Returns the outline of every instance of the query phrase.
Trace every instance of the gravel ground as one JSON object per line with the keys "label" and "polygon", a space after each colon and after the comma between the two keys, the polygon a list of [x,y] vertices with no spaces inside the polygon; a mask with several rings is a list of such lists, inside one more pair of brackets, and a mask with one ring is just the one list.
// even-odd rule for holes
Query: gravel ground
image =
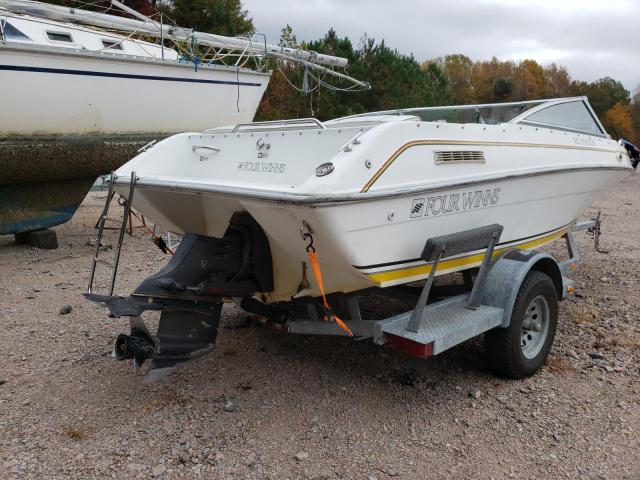
{"label": "gravel ground", "polygon": [[[127,328],[126,321],[107,319],[106,309],[83,300],[92,247],[88,245],[102,200],[92,193],[71,222],[58,228],[59,250],[40,251],[14,244],[11,237],[0,237],[0,326],[0,478],[243,478],[268,479],[507,478],[640,478],[640,268],[639,175],[634,175],[596,204],[589,213],[602,209],[605,255],[594,252],[586,235],[576,234],[583,255],[575,297],[561,304],[558,334],[547,366],[533,378],[510,382],[487,373],[480,341],[469,341],[431,360],[421,361],[368,341],[356,342],[341,338],[287,336],[266,327],[246,326],[242,313],[226,305],[216,351],[151,386],[143,386],[127,362],[118,362],[110,356],[112,339]],[[118,290],[127,294],[141,279],[158,270],[166,259],[152,244],[142,228],[127,237]],[[59,313],[65,303],[74,307],[69,314]]]}

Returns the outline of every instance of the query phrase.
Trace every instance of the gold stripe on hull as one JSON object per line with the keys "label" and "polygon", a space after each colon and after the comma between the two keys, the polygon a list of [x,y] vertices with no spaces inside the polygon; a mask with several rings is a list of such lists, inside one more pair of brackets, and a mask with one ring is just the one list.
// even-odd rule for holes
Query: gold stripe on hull
{"label": "gold stripe on hull", "polygon": [[594,147],[573,145],[557,145],[529,143],[506,142],[470,141],[454,140],[417,140],[402,145],[378,170],[362,189],[360,193],[366,193],[397,158],[408,149],[416,146],[439,145],[476,146],[502,146],[513,147],[536,148],[547,148],[592,151],[610,153],[612,154],[619,153],[614,150]]}
{"label": "gold stripe on hull", "polygon": [[[426,264],[396,270],[377,273],[367,274],[368,278],[376,283],[380,286],[389,283],[402,283],[402,280],[418,277],[426,277],[431,272],[432,264]],[[484,252],[467,256],[444,260],[439,263],[436,273],[446,273],[455,271],[459,271],[479,265],[485,256]],[[493,256],[494,258],[509,250],[517,249],[522,250],[535,248],[543,245],[561,237],[568,231],[567,226],[553,233],[537,239],[518,244],[495,249]]]}

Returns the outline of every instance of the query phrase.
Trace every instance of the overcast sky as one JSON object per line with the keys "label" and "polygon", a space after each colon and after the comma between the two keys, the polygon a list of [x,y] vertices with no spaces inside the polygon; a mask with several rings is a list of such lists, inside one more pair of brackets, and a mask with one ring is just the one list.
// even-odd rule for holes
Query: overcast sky
{"label": "overcast sky", "polygon": [[495,56],[502,60],[532,58],[543,64],[555,62],[567,67],[572,78],[590,81],[606,76],[620,80],[628,90],[634,91],[640,84],[640,0],[448,0],[442,1],[408,0],[242,0],[252,17],[257,30],[266,34],[270,43],[277,43],[281,28],[288,23],[293,27],[299,41],[320,39],[332,26],[340,37],[347,36],[357,45],[364,32],[375,40],[385,39],[388,45],[404,53],[412,53],[420,61],[452,53],[462,53],[475,60],[488,59]]}

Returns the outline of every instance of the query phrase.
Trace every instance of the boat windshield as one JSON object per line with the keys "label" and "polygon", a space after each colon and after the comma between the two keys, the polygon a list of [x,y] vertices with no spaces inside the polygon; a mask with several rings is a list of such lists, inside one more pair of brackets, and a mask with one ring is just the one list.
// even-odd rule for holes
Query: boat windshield
{"label": "boat windshield", "polygon": [[0,19],[0,35],[4,40],[9,41],[32,41],[32,39],[19,30],[10,23],[5,19]]}
{"label": "boat windshield", "polygon": [[542,105],[529,113],[522,115],[516,119],[516,123],[524,124],[541,127],[552,128],[573,132],[600,136],[604,136],[604,131],[595,114],[588,105],[586,99],[577,98],[579,99],[569,99]]}
{"label": "boat windshield", "polygon": [[540,104],[542,102],[530,102],[517,104],[464,106],[460,107],[442,107],[411,109],[401,110],[399,114],[405,115],[409,114],[420,117],[422,121],[456,123],[469,123],[496,124],[508,122],[512,120],[528,110]]}
{"label": "boat windshield", "polygon": [[463,124],[467,123],[488,124],[516,123],[545,128],[556,129],[599,136],[606,136],[604,129],[589,105],[586,97],[572,97],[566,98],[495,104],[490,104],[413,108],[392,110],[355,115],[334,120],[328,123],[341,123],[371,120],[378,121],[385,117],[402,116],[406,118],[417,118],[426,122],[437,122]]}
{"label": "boat windshield", "polygon": [[390,115],[410,116],[419,117],[421,121],[435,122],[496,124],[509,122],[529,110],[545,102],[543,101],[529,101],[513,103],[455,106],[429,107],[402,109],[355,115],[350,117],[345,117],[339,120],[352,119],[363,117]]}

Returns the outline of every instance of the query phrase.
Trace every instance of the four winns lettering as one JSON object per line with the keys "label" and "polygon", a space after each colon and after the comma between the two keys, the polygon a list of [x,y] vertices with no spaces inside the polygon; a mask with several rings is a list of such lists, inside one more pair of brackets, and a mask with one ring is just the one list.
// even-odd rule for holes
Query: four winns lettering
{"label": "four winns lettering", "polygon": [[446,194],[414,199],[411,206],[410,215],[411,218],[434,216],[441,215],[470,210],[475,208],[490,207],[499,203],[501,191],[501,187],[492,189],[479,190],[468,192]]}

